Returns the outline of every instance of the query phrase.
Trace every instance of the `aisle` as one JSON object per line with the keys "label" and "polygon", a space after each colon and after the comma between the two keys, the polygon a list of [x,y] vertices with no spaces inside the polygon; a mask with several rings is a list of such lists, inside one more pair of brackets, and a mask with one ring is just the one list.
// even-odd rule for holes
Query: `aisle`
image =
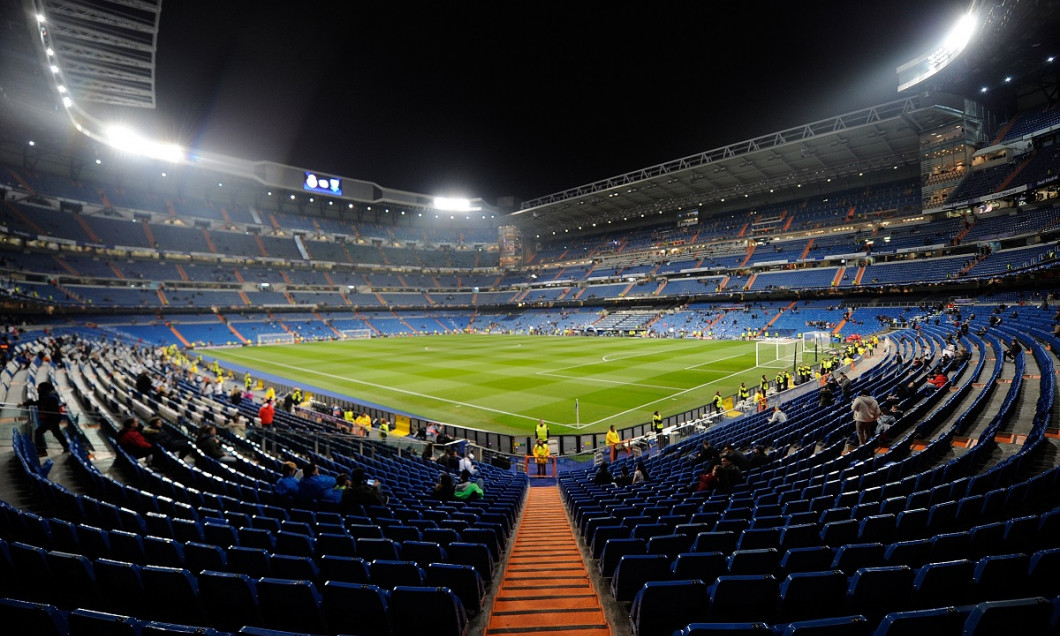
{"label": "aisle", "polygon": [[534,487],[529,489],[527,502],[503,579],[498,589],[485,635],[559,633],[572,636],[609,636],[611,632],[560,499],[558,489],[554,487]]}

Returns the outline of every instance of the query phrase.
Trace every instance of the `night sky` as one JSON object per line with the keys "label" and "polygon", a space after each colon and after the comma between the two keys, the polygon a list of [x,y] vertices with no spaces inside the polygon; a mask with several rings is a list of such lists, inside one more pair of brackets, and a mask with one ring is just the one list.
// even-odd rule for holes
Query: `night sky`
{"label": "night sky", "polygon": [[165,2],[162,13],[157,55],[157,111],[145,114],[161,136],[175,136],[185,145],[244,158],[275,161],[375,182],[385,187],[422,193],[482,197],[488,201],[507,195],[528,199],[897,98],[895,68],[935,44],[968,6],[968,1],[816,0],[811,2],[583,3],[432,3],[296,2],[225,0],[221,2]]}

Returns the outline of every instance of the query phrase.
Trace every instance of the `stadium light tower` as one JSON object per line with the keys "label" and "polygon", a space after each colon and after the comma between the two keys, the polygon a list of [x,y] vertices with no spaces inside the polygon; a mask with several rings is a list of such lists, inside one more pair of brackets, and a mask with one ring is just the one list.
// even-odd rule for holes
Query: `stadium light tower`
{"label": "stadium light tower", "polygon": [[898,67],[897,71],[899,83],[898,90],[901,92],[918,84],[937,74],[959,56],[967,47],[974,35],[978,26],[978,15],[973,11],[969,11],[958,20],[939,45],[926,53]]}

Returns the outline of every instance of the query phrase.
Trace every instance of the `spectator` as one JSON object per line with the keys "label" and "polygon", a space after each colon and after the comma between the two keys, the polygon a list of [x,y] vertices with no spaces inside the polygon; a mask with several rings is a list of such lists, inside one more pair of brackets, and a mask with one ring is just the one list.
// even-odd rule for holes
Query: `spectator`
{"label": "spectator", "polygon": [[454,445],[446,449],[446,465],[449,470],[456,472],[460,470],[460,464],[461,460],[457,453],[457,449]]}
{"label": "spectator", "polygon": [[727,444],[723,449],[721,456],[722,459],[729,458],[730,462],[737,468],[742,471],[746,469],[747,467],[748,460],[745,454],[732,446],[731,444]]}
{"label": "spectator", "polygon": [[33,437],[39,456],[44,458],[47,454],[44,433],[49,431],[57,438],[61,445],[64,453],[69,452],[69,445],[59,426],[65,416],[63,412],[59,396],[51,382],[45,381],[37,384],[37,399],[28,401],[21,404],[22,407],[37,406],[37,427]]}
{"label": "spectator", "polygon": [[621,474],[615,478],[615,484],[621,486],[626,486],[631,485],[632,481],[632,477],[629,473],[628,467],[624,465],[621,469]]}
{"label": "spectator", "polygon": [[289,503],[293,503],[299,489],[300,478],[298,468],[294,462],[289,461],[282,463],[281,470],[281,477],[273,486],[274,493],[283,501]]}
{"label": "spectator", "polygon": [[242,403],[243,398],[242,391],[237,387],[232,390],[229,396],[230,403],[234,406],[238,408]]}
{"label": "spectator", "polygon": [[594,484],[599,485],[609,485],[615,483],[608,468],[608,463],[601,463],[598,468],[594,476]]}
{"label": "spectator", "polygon": [[147,426],[141,432],[142,436],[149,442],[164,449],[174,453],[182,460],[194,451],[191,443],[186,437],[172,433],[165,428],[161,417],[155,416],[148,421]]}
{"label": "spectator", "polygon": [[1012,338],[1010,344],[1003,353],[1003,359],[1010,360],[1014,362],[1022,350],[1022,346],[1016,338]]}
{"label": "spectator", "polygon": [[650,476],[648,471],[642,459],[638,459],[636,463],[632,481],[633,484],[650,481]]}
{"label": "spectator", "polygon": [[948,379],[944,372],[940,371],[927,382],[936,388],[936,389],[940,389],[948,383]]}
{"label": "spectator", "polygon": [[747,466],[749,470],[751,469],[758,468],[767,464],[771,461],[771,456],[767,453],[764,445],[760,444],[756,444],[748,460]]}
{"label": "spectator", "polygon": [[844,401],[851,399],[852,389],[852,382],[849,377],[841,373],[838,376],[837,382],[842,392],[842,396]]}
{"label": "spectator", "polygon": [[709,473],[718,462],[720,457],[716,448],[714,448],[710,440],[704,440],[699,450],[693,459],[693,463],[697,465],[702,463],[706,464],[704,472]]}
{"label": "spectator", "polygon": [[434,461],[434,442],[428,442],[425,447],[421,455],[421,458],[428,461]]}
{"label": "spectator", "polygon": [[434,497],[443,502],[452,500],[455,492],[455,485],[450,474],[443,472],[439,475],[439,480],[434,486],[432,490]]}
{"label": "spectator", "polygon": [[484,496],[484,491],[479,482],[472,481],[470,473],[464,470],[461,474],[459,483],[455,486],[453,495],[455,498],[467,501],[472,501],[480,499]]}
{"label": "spectator", "polygon": [[307,503],[321,502],[340,503],[342,496],[342,490],[336,489],[337,481],[334,477],[320,474],[318,465],[311,463],[306,466],[303,476],[299,482],[297,496],[300,501]]}
{"label": "spectator", "polygon": [[196,446],[206,455],[216,460],[226,463],[235,463],[235,458],[226,453],[217,436],[217,430],[215,426],[211,425],[206,425],[201,428],[196,441]]}
{"label": "spectator", "polygon": [[786,422],[788,418],[786,414],[781,410],[780,405],[774,406],[772,417],[769,419],[768,423],[773,424],[782,424]]}
{"label": "spectator", "polygon": [[264,404],[259,408],[258,415],[262,427],[269,427],[273,425],[275,410],[272,398],[266,400]]}
{"label": "spectator", "polygon": [[474,463],[474,453],[469,449],[466,456],[459,461],[458,470],[460,472],[466,471],[473,476],[477,474],[478,470]]}
{"label": "spectator", "polygon": [[149,458],[153,461],[157,459],[161,450],[159,447],[152,444],[145,439],[141,432],[141,428],[138,421],[132,417],[128,417],[123,422],[123,427],[117,438],[117,445],[136,459]]}
{"label": "spectator", "polygon": [[854,399],[851,405],[851,409],[854,414],[856,432],[859,445],[864,445],[875,431],[881,411],[877,401],[869,394],[867,390],[862,390],[858,397]]}
{"label": "spectator", "polygon": [[364,468],[355,468],[349,478],[349,485],[341,494],[341,499],[344,509],[359,505],[365,506],[374,505],[384,505],[385,501],[381,493],[381,483],[374,479],[366,479]]}

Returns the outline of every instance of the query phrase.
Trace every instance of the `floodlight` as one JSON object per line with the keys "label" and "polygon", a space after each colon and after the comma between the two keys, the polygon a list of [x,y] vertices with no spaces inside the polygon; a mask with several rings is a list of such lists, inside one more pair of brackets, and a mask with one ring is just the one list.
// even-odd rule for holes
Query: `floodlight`
{"label": "floodlight", "polygon": [[115,125],[106,129],[103,140],[109,145],[123,152],[140,155],[171,162],[181,161],[185,158],[184,150],[178,145],[154,141],[146,138],[126,127]]}
{"label": "floodlight", "polygon": [[911,61],[904,64],[897,69],[899,83],[898,90],[903,91],[931,77],[947,66],[964,51],[975,32],[977,25],[977,17],[975,13],[967,13],[961,17],[939,45],[932,50]]}
{"label": "floodlight", "polygon": [[433,207],[438,210],[445,211],[463,212],[478,211],[479,208],[473,207],[471,201],[465,198],[441,197],[435,197]]}

